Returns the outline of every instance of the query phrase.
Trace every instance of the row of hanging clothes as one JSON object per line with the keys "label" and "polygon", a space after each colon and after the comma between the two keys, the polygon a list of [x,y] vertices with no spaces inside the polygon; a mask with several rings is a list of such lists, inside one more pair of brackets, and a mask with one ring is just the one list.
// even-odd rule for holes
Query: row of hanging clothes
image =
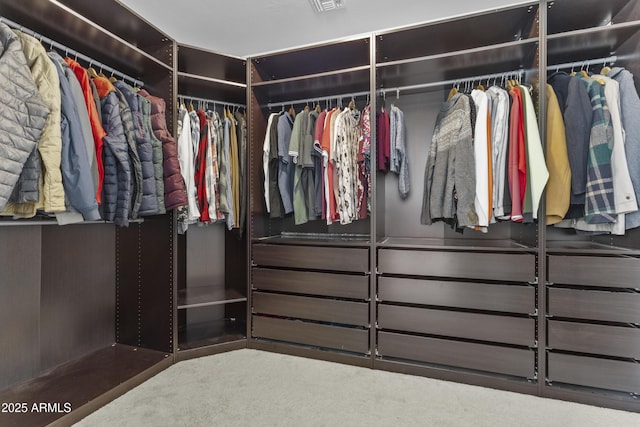
{"label": "row of hanging clothes", "polygon": [[[192,102],[188,104],[181,100],[178,106],[178,155],[183,179],[186,185],[188,204],[178,210],[178,224],[180,233],[185,233],[190,225],[198,223],[203,224],[222,222],[230,230],[238,230],[241,235],[245,225],[247,176],[246,165],[247,137],[247,123],[243,106],[237,105],[233,107],[217,101],[200,100],[195,108]],[[216,102],[225,105],[221,114],[215,108]],[[207,108],[209,104],[214,104],[212,109]]]}
{"label": "row of hanging clothes", "polygon": [[[421,219],[422,224],[429,225],[437,221],[448,223],[457,231],[472,229],[487,233],[490,225],[498,221],[531,222],[536,219],[539,205],[549,174],[545,162],[533,98],[533,87],[521,84],[518,78],[510,79],[504,74],[499,85],[497,81],[498,76],[493,75],[494,83],[488,88],[473,83],[481,78],[466,81],[465,89],[455,84],[438,113],[426,164]],[[488,87],[490,78],[483,76],[482,81],[486,78]]]}
{"label": "row of hanging clothes", "polygon": [[107,220],[122,226],[142,216],[160,214],[186,203],[183,182],[176,179],[179,175],[175,142],[167,130],[164,101],[137,87],[137,81],[123,75],[135,85],[108,77],[92,68],[93,61],[88,61],[88,69],[81,67],[76,58],[64,57],[56,50],[69,50],[49,39],[49,52],[43,45],[45,38],[4,19],[0,24],[0,69],[3,77],[0,110],[3,120],[0,127],[0,215],[26,219],[40,213],[55,216],[60,224],[88,221]]}
{"label": "row of hanging clothes", "polygon": [[[568,72],[557,70],[548,77],[549,87],[547,91],[551,102],[558,103],[548,114],[547,156],[550,167],[558,171],[556,181],[551,181],[546,202],[554,209],[548,213],[548,223],[563,228],[573,228],[579,233],[624,235],[625,231],[640,226],[640,212],[637,207],[640,196],[640,127],[638,116],[640,112],[640,101],[632,73],[621,67],[604,67],[598,72],[590,73],[588,67],[582,66],[581,70]],[[608,59],[589,61],[607,63]]]}
{"label": "row of hanging clothes", "polygon": [[370,164],[371,124],[371,110],[368,103],[360,112],[353,97],[347,106],[331,108],[328,104],[324,110],[318,103],[313,108],[308,104],[298,112],[292,107],[269,115],[263,147],[264,198],[267,211],[272,219],[292,214],[296,226],[314,220],[321,220],[328,224],[337,223],[345,225],[367,217],[370,212],[371,170]]}

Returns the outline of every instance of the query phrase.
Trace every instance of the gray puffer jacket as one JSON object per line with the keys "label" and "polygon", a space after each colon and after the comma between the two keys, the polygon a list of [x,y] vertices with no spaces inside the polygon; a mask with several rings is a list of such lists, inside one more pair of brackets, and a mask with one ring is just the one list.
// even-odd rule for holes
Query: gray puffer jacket
{"label": "gray puffer jacket", "polygon": [[107,78],[97,77],[92,80],[101,98],[101,115],[103,126],[107,135],[103,138],[104,144],[103,160],[104,164],[104,175],[102,205],[104,219],[111,221],[120,226],[127,226],[131,202],[132,176],[128,145],[122,120],[119,101],[115,88]]}
{"label": "gray puffer jacket", "polygon": [[150,136],[153,149],[153,160],[156,190],[156,195],[158,202],[158,213],[162,214],[166,213],[164,194],[163,160],[162,142],[157,138],[153,131],[151,120],[152,108],[151,101],[145,97],[140,93],[141,102],[145,131],[146,134]]}
{"label": "gray puffer jacket", "polygon": [[[2,88],[0,92],[0,145],[0,198],[0,211],[4,208],[16,185],[29,156],[35,151],[43,129],[50,111],[42,99],[26,61],[20,42],[17,36],[6,24],[0,23],[0,84]],[[36,198],[32,201],[37,201],[37,176],[36,179]]]}
{"label": "gray puffer jacket", "polygon": [[142,112],[141,99],[140,95],[134,92],[132,87],[122,81],[115,81],[114,85],[125,97],[130,108],[132,117],[137,152],[141,164],[142,174],[142,197],[139,212],[139,216],[145,216],[158,214],[158,202],[156,192],[155,172],[153,162],[153,149],[150,136],[146,134]]}
{"label": "gray puffer jacket", "polygon": [[130,164],[130,168],[132,173],[130,197],[131,201],[129,212],[129,219],[138,219],[143,192],[142,191],[143,176],[141,164],[136,147],[135,133],[131,111],[127,101],[123,93],[117,87],[115,92],[119,102],[120,108],[120,113],[128,148]]}

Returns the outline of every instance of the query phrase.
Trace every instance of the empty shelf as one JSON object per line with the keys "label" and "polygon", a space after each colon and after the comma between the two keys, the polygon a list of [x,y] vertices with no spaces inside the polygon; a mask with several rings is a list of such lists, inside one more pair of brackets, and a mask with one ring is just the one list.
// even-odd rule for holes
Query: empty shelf
{"label": "empty shelf", "polygon": [[247,301],[247,297],[242,294],[238,291],[234,289],[225,289],[218,286],[199,286],[182,289],[178,291],[178,309],[183,309],[206,306],[217,305]]}

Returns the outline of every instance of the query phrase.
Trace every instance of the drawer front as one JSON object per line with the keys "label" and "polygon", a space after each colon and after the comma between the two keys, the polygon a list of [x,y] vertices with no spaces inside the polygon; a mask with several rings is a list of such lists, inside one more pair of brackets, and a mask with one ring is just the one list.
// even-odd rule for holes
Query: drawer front
{"label": "drawer front", "polygon": [[257,316],[253,316],[253,337],[269,339],[312,346],[365,354],[369,351],[369,330],[332,326],[305,322],[297,320],[280,319]]}
{"label": "drawer front", "polygon": [[252,269],[253,277],[253,289],[325,296],[331,296],[364,300],[369,298],[369,276],[340,274],[319,272],[310,272],[257,268]]}
{"label": "drawer front", "polygon": [[554,316],[594,320],[631,323],[640,323],[640,294],[625,292],[614,292],[566,289],[550,287],[548,309],[550,315]]}
{"label": "drawer front", "polygon": [[446,281],[412,279],[389,277],[379,277],[378,282],[378,296],[382,301],[397,302],[463,308],[528,314],[535,312],[535,289],[529,286],[503,285]]}
{"label": "drawer front", "polygon": [[640,364],[636,363],[587,357],[553,353],[548,353],[548,379],[552,381],[591,387],[634,393],[640,393]]}
{"label": "drawer front", "polygon": [[379,249],[378,269],[381,273],[393,274],[434,276],[523,282],[533,281],[535,277],[535,256],[531,254],[506,254],[424,251],[389,249]]}
{"label": "drawer front", "polygon": [[254,314],[265,314],[296,318],[368,327],[369,323],[369,303],[364,303],[329,299],[254,292],[252,310]]}
{"label": "drawer front", "polygon": [[380,328],[394,330],[463,338],[528,346],[533,346],[535,342],[535,319],[480,314],[472,313],[393,306],[381,304],[378,308],[378,322]]}
{"label": "drawer front", "polygon": [[553,349],[558,349],[579,352],[640,359],[640,330],[636,328],[598,325],[559,321],[548,321],[548,345]]}
{"label": "drawer front", "polygon": [[369,272],[369,266],[368,248],[346,248],[299,246],[255,244],[253,248],[253,262],[258,266],[288,267],[292,268],[358,272]]}
{"label": "drawer front", "polygon": [[631,288],[639,288],[638,278],[640,274],[640,260],[631,258],[573,256],[567,256],[551,255],[548,262],[549,270],[549,279],[552,283],[575,284],[575,285]]}
{"label": "drawer front", "polygon": [[421,362],[439,364],[521,377],[531,378],[535,377],[535,353],[531,350],[462,342],[434,338],[422,337],[385,332],[378,332],[378,352],[383,357],[388,357],[412,360]]}

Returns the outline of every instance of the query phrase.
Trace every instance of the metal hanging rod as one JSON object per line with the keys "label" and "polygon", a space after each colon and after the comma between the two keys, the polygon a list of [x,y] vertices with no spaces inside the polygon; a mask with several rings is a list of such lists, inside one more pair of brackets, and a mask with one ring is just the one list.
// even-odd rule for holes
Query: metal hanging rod
{"label": "metal hanging rod", "polygon": [[455,79],[439,81],[393,88],[387,88],[379,89],[376,93],[384,95],[389,92],[396,92],[396,97],[399,97],[400,92],[410,90],[424,89],[434,87],[453,85],[477,81],[488,80],[512,76],[518,76],[520,79],[525,72],[524,68],[519,70],[508,71],[497,73]]}
{"label": "metal hanging rod", "polygon": [[[525,72],[524,68],[516,70],[477,76],[454,79],[400,87],[390,88],[383,88],[376,90],[376,95],[385,95],[390,92],[396,92],[397,98],[400,92],[410,90],[423,89],[433,87],[444,86],[469,82],[494,79],[511,76],[517,76],[521,78]],[[312,97],[288,101],[270,103],[266,104],[268,108],[281,107],[288,105],[294,105],[313,102],[318,102],[337,99],[370,95],[371,93],[367,91],[365,92],[360,92],[320,97]]]}
{"label": "metal hanging rod", "polygon": [[592,65],[600,64],[604,65],[608,63],[611,64],[615,63],[618,59],[617,55],[604,58],[587,60],[583,61],[579,61],[564,63],[553,65],[549,65],[547,68],[548,71],[555,70],[570,68],[581,67],[588,67]]}
{"label": "metal hanging rod", "polygon": [[218,104],[226,106],[242,108],[246,108],[246,104],[233,103],[229,102],[203,98],[195,97],[187,95],[178,95],[178,100],[182,100],[186,99],[191,101],[200,102],[207,104]]}
{"label": "metal hanging rod", "polygon": [[334,100],[340,100],[344,98],[354,98],[367,95],[371,95],[369,91],[362,91],[364,92],[359,92],[327,96],[319,97],[312,97],[301,99],[280,102],[268,103],[267,106],[270,109],[276,107],[283,107],[287,105],[295,105],[308,103],[319,102]]}
{"label": "metal hanging rod", "polygon": [[42,43],[45,44],[62,52],[64,51],[67,56],[80,59],[91,67],[95,66],[100,69],[107,72],[120,77],[124,80],[126,80],[133,84],[133,86],[141,88],[144,86],[144,82],[129,76],[87,56],[79,52],[40,34],[8,19],[0,16],[0,22],[4,23],[10,27],[18,30],[32,36],[37,39]]}

